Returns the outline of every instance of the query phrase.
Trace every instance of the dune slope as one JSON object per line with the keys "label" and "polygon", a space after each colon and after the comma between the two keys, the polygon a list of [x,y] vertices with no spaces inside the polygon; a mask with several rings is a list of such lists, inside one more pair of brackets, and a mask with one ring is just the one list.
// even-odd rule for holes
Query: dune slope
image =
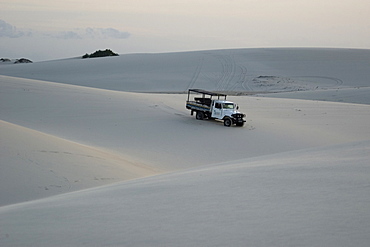
{"label": "dune slope", "polygon": [[[18,165],[19,157],[14,153],[23,153],[22,166],[27,168],[31,164],[43,163],[44,171],[51,171],[61,174],[55,186],[46,186],[54,183],[35,179],[32,187],[35,193],[29,193],[23,200],[35,199],[55,193],[67,192],[71,186],[76,189],[100,185],[101,182],[91,183],[92,174],[86,184],[69,182],[82,179],[67,176],[66,171],[62,164],[73,166],[80,163],[79,156],[71,160],[66,159],[69,153],[79,153],[71,148],[93,147],[96,151],[84,150],[88,156],[96,157],[90,153],[102,151],[110,153],[111,157],[121,157],[115,161],[95,160],[95,165],[101,161],[100,167],[110,169],[107,163],[112,162],[114,171],[118,164],[128,174],[100,176],[116,179],[106,179],[105,182],[115,182],[131,178],[139,177],[158,172],[165,172],[271,154],[313,147],[333,145],[350,142],[368,140],[370,134],[367,130],[370,118],[368,105],[345,104],[337,103],[251,97],[229,97],[239,103],[242,110],[248,114],[246,127],[240,128],[225,128],[220,121],[198,121],[184,108],[185,95],[156,95],[119,92],[3,76],[1,82],[1,104],[0,109],[2,120],[7,122],[1,128],[4,150],[12,149],[12,152],[4,151],[1,159],[3,166],[17,163],[17,173],[2,173],[13,184],[25,177],[29,177],[29,170],[20,169]],[[49,159],[57,158],[57,168],[47,169]],[[135,165],[127,167],[127,163],[146,167],[130,174]],[[5,184],[1,188],[3,195],[13,194]],[[34,130],[34,138],[18,134],[21,130],[27,134]],[[20,183],[18,191],[28,186],[26,183]],[[17,202],[21,202],[23,193],[18,194]],[[11,123],[19,126],[12,126],[10,133],[8,129]],[[9,200],[3,199],[2,205],[7,204]],[[40,146],[36,149],[34,143],[40,142]],[[32,159],[24,158],[28,155],[33,155]],[[83,165],[92,161],[84,160]],[[105,173],[104,169],[95,173]],[[38,158],[40,162],[32,162]],[[31,130],[22,129],[21,126]],[[64,143],[53,146],[60,142]]]}
{"label": "dune slope", "polygon": [[[369,206],[370,115],[369,78],[370,52],[366,50],[336,49],[239,49],[180,53],[123,55],[119,57],[85,60],[73,59],[0,67],[0,246],[284,246],[367,246],[369,241]],[[186,95],[170,92],[184,92],[189,88],[202,88],[233,93],[229,99],[238,103],[241,111],[248,115],[246,126],[226,128],[220,121],[197,121],[185,107]],[[262,95],[272,97],[246,96],[251,93]],[[142,92],[163,92],[158,94]]]}
{"label": "dune slope", "polygon": [[[197,121],[185,107],[186,95],[155,95],[118,92],[31,80],[3,77],[1,114],[4,121],[40,131],[65,139],[83,144],[102,148],[137,158],[146,164],[165,170],[172,170],[282,152],[304,148],[337,144],[352,141],[368,140],[367,124],[369,117],[369,105],[341,104],[337,103],[244,97],[229,97],[240,105],[241,110],[248,114],[248,124],[242,128],[224,128],[221,122],[213,121]],[[342,121],[349,118],[352,121]]]}
{"label": "dune slope", "polygon": [[0,74],[5,75],[33,79],[122,91],[141,92],[184,92],[189,88],[201,88],[211,90],[238,93],[264,93],[320,90],[365,87],[369,87],[370,68],[370,50],[360,49],[335,49],[272,48],[268,49],[240,49],[156,54],[129,54],[116,57],[89,59],[82,59],[78,58],[44,62],[14,66],[0,66]]}
{"label": "dune slope", "polygon": [[192,246],[196,245],[211,246],[367,246],[370,239],[368,234],[370,201],[368,195],[368,185],[370,143],[366,141],[321,149],[306,150],[269,156],[264,158],[246,160],[164,175],[73,193],[66,194],[33,202],[0,208],[0,219],[3,225],[0,240],[4,245],[29,246],[89,246],[93,245],[106,246]]}
{"label": "dune slope", "polygon": [[0,159],[1,163],[0,184],[0,206],[46,197],[57,194],[64,193],[103,185],[110,183],[152,175],[160,172],[139,163],[135,163],[130,159],[121,155],[113,154],[106,151],[72,142],[36,131],[9,123],[0,121],[0,137],[1,141],[0,146]]}

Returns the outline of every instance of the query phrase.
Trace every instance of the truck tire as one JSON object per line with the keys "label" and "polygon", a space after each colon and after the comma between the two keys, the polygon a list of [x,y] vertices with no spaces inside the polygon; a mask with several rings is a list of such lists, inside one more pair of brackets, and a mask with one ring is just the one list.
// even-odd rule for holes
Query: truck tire
{"label": "truck tire", "polygon": [[197,111],[196,114],[196,119],[199,120],[203,120],[204,118],[204,113],[201,111]]}
{"label": "truck tire", "polygon": [[229,118],[225,118],[224,121],[224,126],[229,127],[232,125],[232,120]]}

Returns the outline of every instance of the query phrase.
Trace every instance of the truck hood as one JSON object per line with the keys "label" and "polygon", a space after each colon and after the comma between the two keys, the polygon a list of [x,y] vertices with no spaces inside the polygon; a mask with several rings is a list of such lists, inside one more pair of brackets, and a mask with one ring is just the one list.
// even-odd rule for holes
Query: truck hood
{"label": "truck hood", "polygon": [[241,112],[237,110],[231,109],[223,109],[223,111],[224,115],[231,116],[234,114],[241,114],[246,115]]}

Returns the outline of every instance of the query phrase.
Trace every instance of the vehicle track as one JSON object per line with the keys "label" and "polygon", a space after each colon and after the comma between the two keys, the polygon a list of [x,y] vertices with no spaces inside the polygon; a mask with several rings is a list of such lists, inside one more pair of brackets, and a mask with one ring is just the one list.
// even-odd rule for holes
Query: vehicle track
{"label": "vehicle track", "polygon": [[186,91],[191,88],[193,88],[196,82],[199,77],[200,73],[201,73],[204,62],[204,58],[203,56],[200,60],[194,73],[185,91]]}
{"label": "vehicle track", "polygon": [[218,55],[217,57],[219,60],[221,64],[222,68],[221,76],[219,80],[217,82],[215,87],[216,91],[221,91],[225,92],[229,90],[230,84],[233,79],[235,75],[236,68],[236,64],[235,61],[231,55]]}
{"label": "vehicle track", "polygon": [[238,79],[227,89],[232,92],[237,91],[241,91],[239,90],[246,91],[251,90],[249,87],[248,83],[247,74],[247,69],[246,67],[242,65],[238,65],[238,71],[240,71]]}
{"label": "vehicle track", "polygon": [[324,79],[331,80],[335,82],[334,86],[339,86],[343,84],[343,81],[341,79],[333,77],[319,76],[296,76],[293,78],[313,78]]}
{"label": "vehicle track", "polygon": [[241,85],[243,90],[248,92],[252,92],[253,90],[251,86],[250,85],[250,80],[248,80],[247,75],[247,68],[245,66],[241,66],[242,73],[241,76]]}

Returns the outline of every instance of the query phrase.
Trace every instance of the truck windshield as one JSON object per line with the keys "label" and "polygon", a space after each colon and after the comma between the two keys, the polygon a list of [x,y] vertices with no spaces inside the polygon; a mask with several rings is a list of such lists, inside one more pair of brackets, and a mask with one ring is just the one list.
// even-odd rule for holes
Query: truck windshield
{"label": "truck windshield", "polygon": [[234,104],[232,103],[224,103],[223,105],[223,109],[234,109]]}

